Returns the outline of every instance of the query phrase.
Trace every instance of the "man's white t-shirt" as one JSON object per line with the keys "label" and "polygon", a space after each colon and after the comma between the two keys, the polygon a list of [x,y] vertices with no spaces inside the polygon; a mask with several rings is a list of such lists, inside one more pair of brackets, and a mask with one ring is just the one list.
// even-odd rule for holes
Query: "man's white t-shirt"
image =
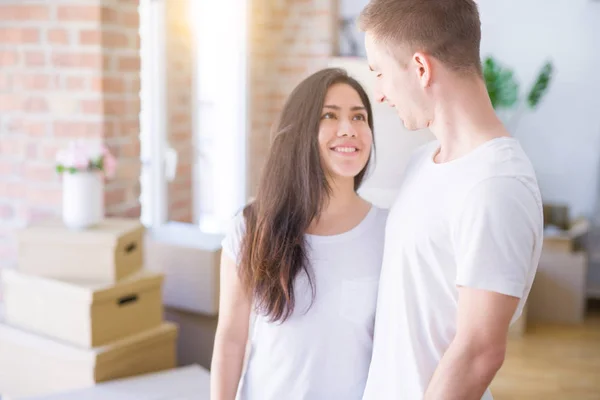
{"label": "man's white t-shirt", "polygon": [[[496,292],[521,298],[512,322],[519,317],[533,281],[540,255],[543,237],[543,210],[535,173],[526,155],[515,139],[504,137],[488,141],[465,156],[447,163],[436,164],[433,158],[439,147],[437,140],[416,150],[408,165],[398,196],[390,211],[386,231],[385,246],[378,298],[373,355],[364,400],[421,400],[435,369],[456,334],[458,290],[457,285]],[[488,389],[482,399],[493,399]]]}
{"label": "man's white t-shirt", "polygon": [[[294,283],[295,308],[290,318],[284,322],[272,322],[262,315],[256,315],[249,334],[250,350],[245,374],[242,378],[238,400],[360,400],[363,394],[372,353],[372,345],[378,283],[381,267],[387,211],[373,206],[365,217],[355,228],[344,233],[330,236],[305,235],[315,292],[314,300],[306,275],[301,271]],[[241,212],[235,219],[231,230],[223,242],[223,251],[234,260],[239,260],[239,250],[244,231],[244,220]]]}

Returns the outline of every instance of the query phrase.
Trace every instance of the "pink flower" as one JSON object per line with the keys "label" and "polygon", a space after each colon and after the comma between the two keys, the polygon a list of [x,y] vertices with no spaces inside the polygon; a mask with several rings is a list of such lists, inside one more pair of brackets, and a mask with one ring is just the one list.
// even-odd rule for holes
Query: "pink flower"
{"label": "pink flower", "polygon": [[117,161],[115,157],[111,154],[106,146],[104,146],[103,149],[103,165],[105,176],[110,179],[111,178],[115,176],[117,167]]}
{"label": "pink flower", "polygon": [[87,155],[86,150],[82,142],[78,141],[71,141],[67,149],[64,149],[58,152],[56,158],[57,163],[65,168],[74,168],[78,170],[85,170],[89,168],[89,163],[90,161]]}
{"label": "pink flower", "polygon": [[72,163],[75,168],[79,170],[84,170],[88,169],[90,161],[85,147],[82,142],[76,142],[71,150]]}
{"label": "pink flower", "polygon": [[116,174],[117,162],[116,158],[112,155],[106,146],[100,141],[91,141],[77,140],[70,142],[67,148],[62,150],[57,153],[56,160],[57,164],[67,170],[74,169],[81,171],[101,168],[106,178],[112,178]]}

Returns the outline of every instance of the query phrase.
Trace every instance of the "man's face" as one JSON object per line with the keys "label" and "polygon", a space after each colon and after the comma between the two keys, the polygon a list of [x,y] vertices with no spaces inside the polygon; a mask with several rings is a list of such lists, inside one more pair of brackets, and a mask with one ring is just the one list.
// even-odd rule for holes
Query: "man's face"
{"label": "man's face", "polygon": [[380,102],[386,102],[395,109],[408,130],[417,130],[427,126],[425,95],[419,77],[418,67],[408,53],[404,57],[404,62],[397,60],[401,53],[400,48],[395,57],[383,44],[377,42],[371,34],[367,31],[365,42],[367,57],[371,69],[376,75],[376,99]]}

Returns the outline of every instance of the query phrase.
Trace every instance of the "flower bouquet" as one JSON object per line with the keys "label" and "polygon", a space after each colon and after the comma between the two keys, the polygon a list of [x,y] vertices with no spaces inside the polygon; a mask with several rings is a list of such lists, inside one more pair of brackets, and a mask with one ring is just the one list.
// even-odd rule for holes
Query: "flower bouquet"
{"label": "flower bouquet", "polygon": [[117,165],[117,161],[107,148],[99,142],[78,140],[70,142],[68,146],[57,153],[56,162],[56,171],[63,176],[63,196],[62,215],[64,224],[70,229],[84,229],[94,226],[104,218],[104,179],[114,177]]}

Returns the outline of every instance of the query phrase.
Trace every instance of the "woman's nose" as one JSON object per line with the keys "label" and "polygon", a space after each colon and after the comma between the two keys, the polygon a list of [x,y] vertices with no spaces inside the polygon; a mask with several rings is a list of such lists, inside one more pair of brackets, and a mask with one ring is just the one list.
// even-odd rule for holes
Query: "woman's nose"
{"label": "woman's nose", "polygon": [[351,124],[347,122],[342,122],[344,123],[340,123],[338,130],[337,136],[340,137],[356,137],[356,133],[354,129]]}

